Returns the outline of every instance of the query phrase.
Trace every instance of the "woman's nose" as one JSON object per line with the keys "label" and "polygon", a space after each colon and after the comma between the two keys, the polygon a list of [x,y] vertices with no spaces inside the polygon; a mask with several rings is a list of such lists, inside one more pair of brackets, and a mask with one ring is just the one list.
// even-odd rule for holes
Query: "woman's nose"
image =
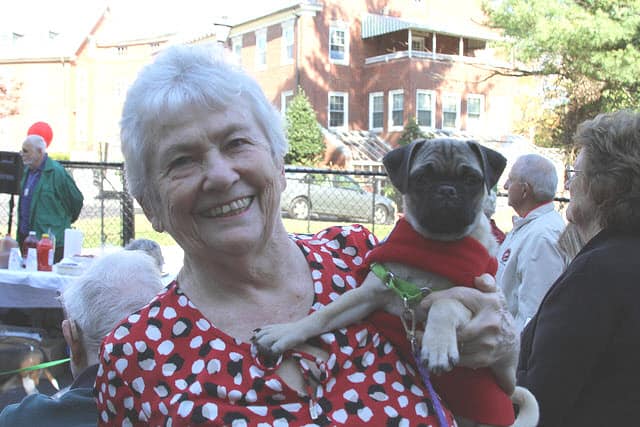
{"label": "woman's nose", "polygon": [[233,161],[215,150],[207,155],[206,161],[204,163],[205,172],[204,190],[223,190],[228,188],[237,180],[239,176],[235,169]]}

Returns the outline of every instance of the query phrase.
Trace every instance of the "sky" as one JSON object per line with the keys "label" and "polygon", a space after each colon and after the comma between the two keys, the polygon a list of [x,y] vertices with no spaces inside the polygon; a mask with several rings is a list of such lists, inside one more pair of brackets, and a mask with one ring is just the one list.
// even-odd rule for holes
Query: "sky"
{"label": "sky", "polygon": [[170,30],[185,26],[201,24],[215,16],[244,17],[248,14],[285,3],[291,0],[94,0],[6,0],[7,4],[0,15],[0,28],[9,28],[13,31],[28,31],[35,28],[43,28],[64,33],[81,26],[79,20],[84,16],[95,16],[98,10],[109,4],[114,17],[126,28],[141,31],[148,29],[166,28]]}

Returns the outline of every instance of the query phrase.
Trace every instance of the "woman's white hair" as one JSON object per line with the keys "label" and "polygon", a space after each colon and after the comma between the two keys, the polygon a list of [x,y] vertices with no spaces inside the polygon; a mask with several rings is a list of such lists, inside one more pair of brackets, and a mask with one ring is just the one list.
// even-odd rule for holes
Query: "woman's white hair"
{"label": "woman's white hair", "polygon": [[240,98],[246,99],[258,124],[269,140],[273,157],[278,163],[282,163],[288,148],[285,136],[282,117],[265,96],[257,82],[229,58],[228,53],[222,47],[213,45],[176,45],[167,48],[158,55],[154,62],[143,68],[127,93],[120,124],[121,146],[125,161],[125,169],[130,192],[139,202],[146,197],[158,197],[155,193],[149,195],[148,174],[149,165],[146,160],[154,148],[153,144],[166,132],[167,128],[185,119],[186,108],[199,108],[205,111],[220,111],[230,106]]}
{"label": "woman's white hair", "polygon": [[160,271],[154,259],[143,251],[133,250],[122,250],[117,252],[101,256],[92,262],[85,272],[63,290],[61,297],[67,318],[74,320],[80,332],[86,350],[97,353],[102,340],[119,322],[151,301],[163,288]]}

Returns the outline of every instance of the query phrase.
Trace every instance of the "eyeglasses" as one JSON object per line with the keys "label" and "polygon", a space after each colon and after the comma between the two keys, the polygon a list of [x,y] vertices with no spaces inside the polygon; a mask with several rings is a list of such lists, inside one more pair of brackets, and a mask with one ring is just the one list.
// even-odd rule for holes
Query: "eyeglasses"
{"label": "eyeglasses", "polygon": [[570,168],[566,168],[565,171],[565,182],[570,182],[580,173],[583,171]]}

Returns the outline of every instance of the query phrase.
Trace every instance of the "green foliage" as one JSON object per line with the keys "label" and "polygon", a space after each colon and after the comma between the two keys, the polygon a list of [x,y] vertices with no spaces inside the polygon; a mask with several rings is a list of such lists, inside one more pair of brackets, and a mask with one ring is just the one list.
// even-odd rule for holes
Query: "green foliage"
{"label": "green foliage", "polygon": [[69,161],[70,159],[70,153],[66,152],[48,152],[48,156],[54,160],[61,161]]}
{"label": "green foliage", "polygon": [[323,158],[325,147],[321,130],[317,121],[315,113],[308,98],[300,86],[288,107],[286,113],[286,133],[290,146],[289,151],[285,157],[285,163],[292,164],[310,166],[316,166],[318,162]]}
{"label": "green foliage", "polygon": [[542,128],[544,123],[556,123],[557,129],[551,132],[546,128],[536,139],[540,143],[570,147],[572,143],[571,138],[578,124],[598,113],[637,107],[640,103],[640,81],[638,77],[640,70],[640,0],[503,0],[499,2],[486,2],[485,8],[492,26],[503,29],[507,47],[514,53],[516,61],[523,64],[518,71],[523,75],[536,75],[545,76],[545,104],[547,108],[537,128]]}
{"label": "green foliage", "polygon": [[421,130],[417,122],[414,117],[409,117],[408,121],[403,130],[403,132],[399,140],[398,139],[398,144],[402,146],[410,144],[414,140],[427,137],[427,134]]}

